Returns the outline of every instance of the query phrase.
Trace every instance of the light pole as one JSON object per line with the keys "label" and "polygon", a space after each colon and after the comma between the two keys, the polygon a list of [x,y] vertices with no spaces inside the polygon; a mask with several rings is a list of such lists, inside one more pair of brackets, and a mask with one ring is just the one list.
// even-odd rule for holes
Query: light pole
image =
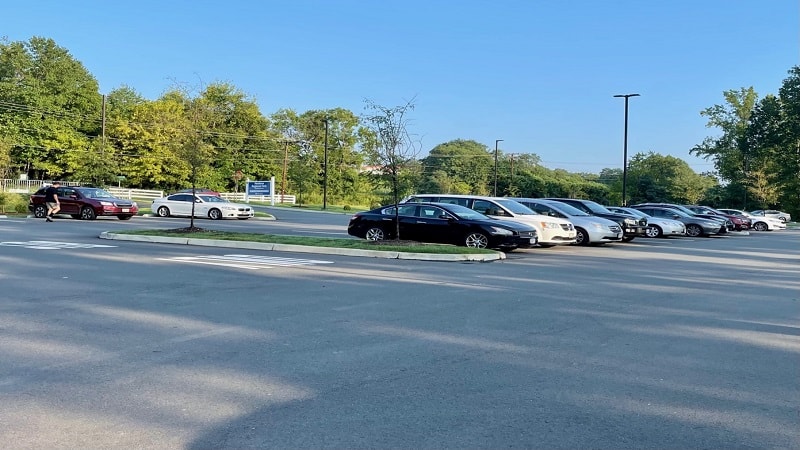
{"label": "light pole", "polygon": [[620,94],[613,97],[624,98],[624,151],[623,149],[624,157],[622,188],[622,206],[627,206],[626,201],[627,175],[627,159],[628,113],[628,106],[629,98],[640,96],[640,94]]}
{"label": "light pole", "polygon": [[495,141],[494,164],[494,192],[493,196],[497,197],[497,189],[498,167],[498,144],[504,140],[500,139],[499,139]]}
{"label": "light pole", "polygon": [[325,121],[324,148],[324,163],[323,167],[324,171],[323,182],[323,210],[327,210],[327,181],[328,175],[327,171],[328,165],[328,130],[329,126],[328,122],[328,118],[326,116]]}

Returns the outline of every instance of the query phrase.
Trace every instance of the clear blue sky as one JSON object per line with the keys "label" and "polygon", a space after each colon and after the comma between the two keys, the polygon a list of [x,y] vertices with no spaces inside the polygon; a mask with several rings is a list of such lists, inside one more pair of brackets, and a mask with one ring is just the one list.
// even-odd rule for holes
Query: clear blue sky
{"label": "clear blue sky", "polygon": [[776,94],[790,67],[800,64],[800,0],[569,0],[449,0],[385,0],[69,1],[6,2],[0,16],[0,33],[12,41],[24,41],[33,36],[49,37],[68,50],[98,79],[103,94],[124,84],[153,100],[177,81],[193,84],[228,81],[254,98],[266,116],[284,107],[298,111],[343,107],[361,115],[366,97],[388,107],[416,99],[410,131],[421,138],[423,154],[438,144],[459,138],[476,140],[493,149],[497,138],[504,153],[536,153],[547,167],[598,173],[604,167],[622,168],[624,106],[613,94],[640,93],[641,97],[630,99],[628,154],[652,151],[685,159],[697,172],[713,169],[711,163],[688,155],[689,149],[717,131],[708,128],[700,110],[723,102],[722,91],[753,86],[760,96]]}

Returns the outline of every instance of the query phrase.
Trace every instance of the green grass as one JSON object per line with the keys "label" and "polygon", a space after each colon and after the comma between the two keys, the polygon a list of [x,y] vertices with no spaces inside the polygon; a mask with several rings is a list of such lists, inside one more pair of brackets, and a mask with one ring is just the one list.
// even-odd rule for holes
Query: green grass
{"label": "green grass", "polygon": [[353,239],[276,235],[256,233],[241,233],[225,231],[213,231],[209,230],[194,232],[188,232],[180,230],[131,230],[115,232],[121,234],[173,237],[200,239],[208,239],[255,242],[340,248],[385,251],[397,251],[413,253],[452,254],[493,254],[494,250],[460,247],[446,245],[428,244],[392,245],[390,240],[379,243],[371,243],[365,240]]}

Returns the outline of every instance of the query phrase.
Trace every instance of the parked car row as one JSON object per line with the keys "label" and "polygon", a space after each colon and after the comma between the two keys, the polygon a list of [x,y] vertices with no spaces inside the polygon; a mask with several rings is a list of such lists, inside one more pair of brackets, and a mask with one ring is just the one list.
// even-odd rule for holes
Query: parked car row
{"label": "parked car row", "polygon": [[[400,238],[424,242],[448,243],[473,247],[499,248],[507,251],[531,246],[514,239],[506,240],[488,237],[496,235],[497,228],[508,227],[515,222],[533,229],[536,243],[540,247],[575,244],[584,245],[629,242],[639,236],[654,238],[677,236],[701,237],[753,229],[759,231],[775,230],[787,227],[780,219],[765,216],[755,217],[739,210],[721,210],[699,205],[681,205],[665,203],[645,203],[626,207],[604,206],[590,200],[558,198],[512,198],[447,194],[416,194],[404,198],[399,205],[382,207],[353,216],[348,227],[348,234],[374,241],[394,238],[397,233],[397,218],[400,224]],[[507,228],[508,233],[525,233],[522,229]],[[476,232],[485,237],[475,240]]]}

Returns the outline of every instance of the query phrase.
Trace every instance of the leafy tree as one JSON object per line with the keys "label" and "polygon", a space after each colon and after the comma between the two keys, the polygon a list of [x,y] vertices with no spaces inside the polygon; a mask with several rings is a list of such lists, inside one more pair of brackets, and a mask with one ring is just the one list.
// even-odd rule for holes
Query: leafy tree
{"label": "leafy tree", "polygon": [[[458,139],[438,145],[429,152],[429,156],[422,159],[423,167],[423,186],[432,192],[453,193],[467,193],[484,195],[488,193],[489,179],[494,167],[493,156],[486,146],[475,141]],[[453,192],[434,190],[446,186],[453,190]],[[453,182],[446,182],[449,178]],[[440,185],[443,181],[447,185]],[[433,174],[438,174],[434,179]]]}
{"label": "leafy tree", "polygon": [[[418,148],[408,132],[409,119],[408,114],[414,107],[413,100],[399,106],[387,107],[377,104],[370,100],[365,101],[368,112],[363,118],[373,137],[364,144],[372,159],[378,166],[380,171],[388,177],[391,187],[393,205],[400,201],[401,174],[413,160],[418,152]],[[396,239],[400,239],[400,231],[398,211],[395,210]]]}
{"label": "leafy tree", "polygon": [[76,171],[81,165],[79,155],[70,154],[86,152],[92,139],[99,134],[101,122],[101,100],[96,79],[67,50],[59,46],[51,39],[34,37],[26,42],[0,42],[0,133],[13,139],[12,157],[22,172],[41,177],[65,177]]}
{"label": "leafy tree", "polygon": [[716,182],[713,177],[696,174],[685,161],[670,155],[665,156],[652,152],[645,154],[640,152],[632,157],[629,163],[628,177],[633,188],[631,194],[631,202],[656,202],[697,203]]}

